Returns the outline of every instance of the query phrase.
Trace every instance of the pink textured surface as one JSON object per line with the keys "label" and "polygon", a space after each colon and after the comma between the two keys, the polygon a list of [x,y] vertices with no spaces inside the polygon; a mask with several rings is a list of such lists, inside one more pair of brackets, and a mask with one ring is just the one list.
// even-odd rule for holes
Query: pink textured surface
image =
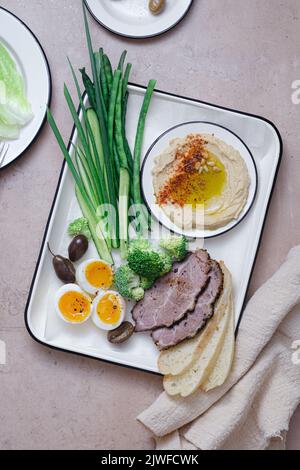
{"label": "pink textured surface", "polygon": [[[0,407],[0,449],[52,449],[56,448],[85,449],[152,449],[153,442],[148,432],[135,421],[135,416],[154,400],[162,388],[159,377],[51,350],[33,342],[24,328],[23,313],[31,279],[62,162],[62,158],[50,131],[46,125],[35,143],[21,159],[0,174],[0,252],[1,265],[0,286],[0,338],[6,342],[8,355],[7,365],[0,367],[1,402]],[[111,34],[91,20],[95,44],[104,46],[114,61],[125,46],[134,65],[132,80],[144,85],[149,78],[156,77],[161,89],[261,115],[271,119],[280,129],[284,142],[284,157],[268,218],[250,289],[249,295],[267,279],[281,262],[290,247],[299,242],[300,161],[299,156],[300,105],[293,105],[291,99],[291,83],[300,77],[299,41],[300,37],[300,9],[298,0],[246,0],[195,0],[191,12],[172,32],[154,39],[138,41],[122,39]],[[27,23],[39,38],[48,57],[53,77],[53,97],[52,108],[65,137],[69,136],[72,124],[64,103],[62,89],[64,80],[71,82],[66,60],[68,54],[76,67],[87,63],[80,0],[70,0],[2,0],[1,5],[11,10]],[[300,449],[300,409],[292,420],[288,440],[289,449]]]}

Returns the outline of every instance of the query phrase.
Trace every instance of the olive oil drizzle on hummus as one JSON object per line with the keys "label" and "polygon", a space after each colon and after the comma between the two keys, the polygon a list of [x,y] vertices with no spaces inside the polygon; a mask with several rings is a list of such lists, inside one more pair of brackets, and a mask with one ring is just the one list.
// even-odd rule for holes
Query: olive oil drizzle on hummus
{"label": "olive oil drizzle on hummus", "polygon": [[206,142],[202,139],[200,135],[189,135],[184,146],[177,149],[175,160],[177,162],[175,170],[173,174],[160,190],[156,200],[160,205],[169,203],[173,204],[177,204],[182,207],[187,204],[194,208],[198,205],[203,205],[213,198],[221,195],[226,181],[226,171],[224,166],[216,156],[205,148]]}

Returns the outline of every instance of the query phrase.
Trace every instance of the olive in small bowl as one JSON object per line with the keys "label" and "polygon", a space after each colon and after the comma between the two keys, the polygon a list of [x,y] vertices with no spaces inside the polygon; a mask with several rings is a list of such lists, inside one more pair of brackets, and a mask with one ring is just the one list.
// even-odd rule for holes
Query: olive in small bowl
{"label": "olive in small bowl", "polygon": [[149,10],[150,10],[152,14],[157,15],[162,12],[165,7],[165,0],[149,0]]}

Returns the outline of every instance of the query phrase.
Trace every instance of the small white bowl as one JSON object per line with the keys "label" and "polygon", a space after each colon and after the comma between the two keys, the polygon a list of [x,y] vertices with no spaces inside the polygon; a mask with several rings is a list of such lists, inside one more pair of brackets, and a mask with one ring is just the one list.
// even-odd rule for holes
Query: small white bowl
{"label": "small white bowl", "polygon": [[[253,157],[247,145],[234,133],[228,129],[220,125],[208,122],[200,121],[193,121],[180,124],[169,129],[157,138],[150,147],[143,161],[141,172],[141,182],[143,197],[148,208],[156,220],[169,230],[175,233],[187,236],[189,238],[201,238],[203,239],[212,238],[225,233],[231,230],[243,221],[251,209],[254,203],[258,185],[258,178],[256,165]],[[170,141],[175,138],[183,138],[192,133],[201,134],[212,134],[238,150],[244,160],[247,167],[250,179],[249,195],[245,206],[238,218],[233,220],[226,225],[213,230],[187,229],[182,229],[171,221],[160,206],[156,202],[153,186],[153,180],[152,173],[155,162],[155,158],[168,146]]]}

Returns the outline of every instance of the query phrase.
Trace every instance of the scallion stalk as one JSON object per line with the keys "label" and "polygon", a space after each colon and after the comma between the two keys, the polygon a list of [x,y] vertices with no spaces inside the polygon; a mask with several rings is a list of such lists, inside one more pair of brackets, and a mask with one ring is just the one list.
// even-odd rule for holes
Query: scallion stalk
{"label": "scallion stalk", "polygon": [[90,210],[89,206],[87,205],[85,200],[82,196],[81,192],[77,186],[76,186],[75,190],[77,199],[83,215],[87,219],[91,233],[91,234],[100,258],[106,261],[111,264],[113,264],[113,259],[102,232],[100,223],[99,218],[96,217],[94,212]]}
{"label": "scallion stalk", "polygon": [[129,192],[130,178],[127,169],[121,167],[120,172],[119,199],[119,215],[120,237],[120,254],[122,259],[127,259],[128,241],[128,213],[129,197],[128,199]]}

